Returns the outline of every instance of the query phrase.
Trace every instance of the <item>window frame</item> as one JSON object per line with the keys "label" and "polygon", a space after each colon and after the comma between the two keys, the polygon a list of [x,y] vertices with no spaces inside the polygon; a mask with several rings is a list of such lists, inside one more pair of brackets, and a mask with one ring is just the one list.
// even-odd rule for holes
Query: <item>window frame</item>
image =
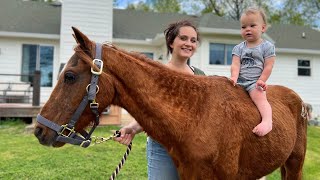
{"label": "window frame", "polygon": [[[311,70],[312,72],[311,65],[311,61],[310,59],[300,58],[302,59],[297,59],[297,76],[302,77],[311,77],[312,73]],[[307,66],[303,65],[299,65],[301,64],[299,62],[302,61],[307,61],[308,63],[308,65]],[[307,74],[303,74],[299,72],[302,72],[298,70],[310,70],[306,72],[310,72]]]}

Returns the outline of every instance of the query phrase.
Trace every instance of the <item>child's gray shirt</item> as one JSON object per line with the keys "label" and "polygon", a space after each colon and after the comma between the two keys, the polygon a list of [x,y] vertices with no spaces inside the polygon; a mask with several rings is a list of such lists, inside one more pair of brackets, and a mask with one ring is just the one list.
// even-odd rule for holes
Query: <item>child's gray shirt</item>
{"label": "child's gray shirt", "polygon": [[240,70],[239,77],[240,79],[252,81],[253,80],[258,80],[261,75],[264,68],[265,59],[269,58],[273,56],[276,56],[275,51],[275,46],[270,42],[266,40],[263,40],[263,42],[257,46],[252,48],[248,48],[246,44],[246,40],[237,45],[233,48],[232,55],[236,55],[236,56],[240,57]]}

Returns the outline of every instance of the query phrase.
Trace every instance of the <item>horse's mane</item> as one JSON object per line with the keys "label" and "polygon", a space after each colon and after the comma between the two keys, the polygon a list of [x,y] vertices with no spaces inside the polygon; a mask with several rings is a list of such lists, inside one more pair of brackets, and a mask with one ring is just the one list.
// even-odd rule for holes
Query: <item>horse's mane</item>
{"label": "horse's mane", "polygon": [[[119,52],[121,54],[125,56],[127,56],[127,58],[133,58],[141,61],[145,63],[151,64],[157,66],[164,66],[163,64],[157,61],[155,61],[149,58],[145,55],[141,53],[132,51],[130,52],[120,48],[113,44],[108,42],[106,42],[102,44],[102,45],[115,50]],[[79,57],[83,60],[89,65],[93,68],[97,68],[95,67],[93,67],[92,60],[95,56],[94,53],[95,46],[94,48],[95,43],[92,43],[90,49],[88,50],[84,50],[79,44],[76,46],[75,46],[74,50]]]}

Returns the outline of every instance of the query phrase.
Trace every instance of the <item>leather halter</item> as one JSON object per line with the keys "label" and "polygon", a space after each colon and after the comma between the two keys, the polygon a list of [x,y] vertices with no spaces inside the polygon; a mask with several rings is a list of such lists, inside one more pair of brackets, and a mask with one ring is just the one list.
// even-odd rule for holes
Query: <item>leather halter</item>
{"label": "leather halter", "polygon": [[[99,75],[102,73],[103,67],[103,62],[101,57],[102,51],[102,44],[96,42],[96,53],[95,58],[92,63],[98,67],[99,71],[95,71],[92,67],[91,70],[92,75],[91,80],[86,89],[88,94],[84,96],[81,102],[76,110],[72,116],[68,124],[63,125],[59,125],[47,119],[39,114],[37,116],[37,122],[57,132],[58,136],[57,135],[56,141],[73,144],[74,145],[78,145],[82,147],[88,147],[91,142],[91,136],[93,132],[99,123],[99,113],[98,109],[99,105],[95,100],[96,95],[99,91],[98,82]],[[80,132],[75,132],[75,126],[79,118],[89,102],[92,113],[95,115],[95,119],[92,129],[87,133],[84,129]]]}

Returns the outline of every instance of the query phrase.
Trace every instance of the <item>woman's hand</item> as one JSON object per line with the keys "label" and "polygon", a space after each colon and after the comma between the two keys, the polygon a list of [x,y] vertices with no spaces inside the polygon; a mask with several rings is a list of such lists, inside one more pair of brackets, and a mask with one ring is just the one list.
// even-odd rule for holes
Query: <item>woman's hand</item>
{"label": "woman's hand", "polygon": [[133,139],[136,133],[136,131],[131,127],[124,127],[119,130],[119,131],[121,135],[119,136],[121,137],[115,137],[114,140],[119,142],[120,143],[125,145],[129,145],[130,143]]}

